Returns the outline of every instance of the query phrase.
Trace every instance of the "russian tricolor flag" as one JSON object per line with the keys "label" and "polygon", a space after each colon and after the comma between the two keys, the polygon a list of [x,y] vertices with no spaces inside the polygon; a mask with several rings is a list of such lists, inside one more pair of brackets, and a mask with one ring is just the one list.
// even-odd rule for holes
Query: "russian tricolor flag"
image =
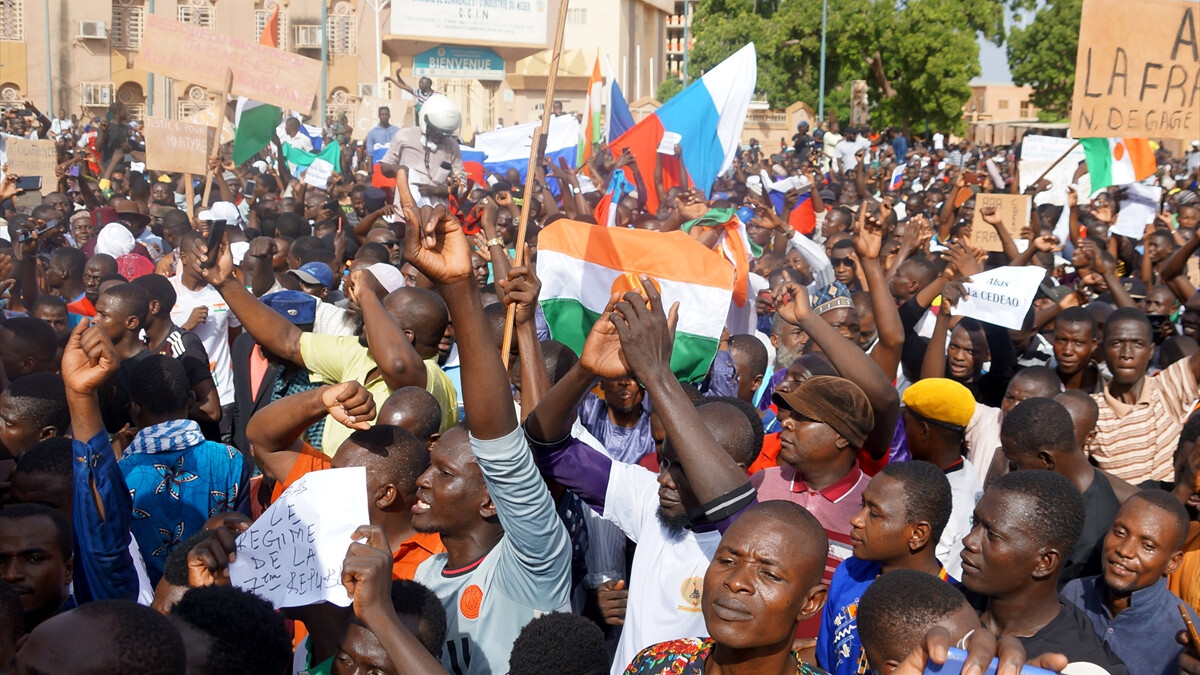
{"label": "russian tricolor flag", "polygon": [[[816,222],[815,213],[810,192],[803,193],[789,214],[787,214],[787,220],[794,230],[802,234],[807,235],[811,233],[815,227]],[[784,215],[784,201],[785,195],[783,191],[770,189],[769,194],[773,207],[778,214]],[[812,188],[817,189],[818,185]]]}
{"label": "russian tricolor flag", "polygon": [[[466,172],[479,183],[483,183],[488,172],[503,175],[509,168],[516,168],[524,182],[528,164],[532,139],[540,124],[535,122],[508,127],[475,135],[473,146],[460,145],[460,149]],[[557,165],[560,158],[566,160],[568,166],[574,169],[577,165],[578,144],[581,131],[579,122],[571,115],[563,115],[551,119],[547,136],[545,157]],[[550,181],[553,190],[557,181]]]}
{"label": "russian tricolor flag", "polygon": [[[740,143],[741,133],[756,83],[757,69],[755,47],[750,43],[719,64],[677,95],[651,115],[611,142],[609,149],[617,157],[627,148],[633,153],[646,185],[654,185],[653,174],[657,150],[666,130],[680,134],[683,162],[693,182],[709,196],[715,178],[730,167]],[[680,184],[679,178],[664,171],[663,180],[665,189]],[[658,208],[657,195],[652,191],[647,197],[647,210],[653,214]]]}
{"label": "russian tricolor flag", "polygon": [[907,168],[907,164],[903,163],[894,168],[889,181],[889,191],[895,191],[899,190],[903,182],[904,177],[904,173]]}

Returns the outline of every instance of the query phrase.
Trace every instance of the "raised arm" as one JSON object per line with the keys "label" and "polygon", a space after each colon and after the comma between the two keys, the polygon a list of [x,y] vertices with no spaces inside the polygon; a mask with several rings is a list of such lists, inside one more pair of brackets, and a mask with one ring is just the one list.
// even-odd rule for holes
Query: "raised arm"
{"label": "raised arm", "polygon": [[89,327],[87,322],[81,322],[71,333],[62,361],[62,372],[73,429],[73,524],[78,554],[75,561],[75,595],[82,602],[101,599],[137,600],[139,588],[138,576],[129,552],[132,500],[103,425],[96,391],[116,374],[120,360],[113,346],[99,327]]}
{"label": "raised arm", "polygon": [[[341,581],[352,601],[356,617],[377,638],[395,669],[405,675],[446,675],[440,659],[431,654],[400,620],[391,599],[393,557],[386,533],[378,525],[363,525],[353,534],[355,541],[349,545],[341,574]],[[365,544],[357,541],[366,538]]]}
{"label": "raised arm", "polygon": [[301,436],[309,427],[328,415],[333,416],[336,421],[352,429],[368,429],[376,414],[374,399],[361,383],[350,381],[320,387],[276,400],[253,415],[245,430],[251,454],[264,475],[278,482],[285,481],[302,450]]}
{"label": "raised arm", "polygon": [[829,359],[840,375],[852,381],[862,389],[871,403],[875,416],[875,425],[863,448],[876,460],[885,456],[895,431],[896,420],[899,413],[899,397],[891,382],[892,376],[885,374],[876,363],[855,344],[846,339],[840,332],[818,315],[812,312],[807,291],[796,283],[787,283],[776,289],[775,303],[782,319],[804,330]]}
{"label": "raised arm", "polygon": [[[471,383],[463,391],[468,428],[472,436],[481,440],[499,439],[511,433],[518,426],[515,410],[510,397],[497,394],[509,391],[509,381],[484,316],[480,295],[472,274],[470,259],[470,245],[458,220],[443,206],[417,208],[409,191],[399,190],[408,231],[405,240],[406,260],[434,282],[446,300],[461,358],[463,381]],[[407,169],[401,167],[397,174],[398,185],[406,185],[408,180]]]}
{"label": "raised arm", "polygon": [[427,372],[423,361],[405,332],[384,306],[382,298],[386,292],[368,269],[359,269],[351,273],[347,297],[361,308],[364,328],[372,356],[375,360],[381,375],[390,390],[394,390],[409,386],[425,388],[427,381]]}
{"label": "raised arm", "polygon": [[507,277],[496,279],[496,288],[502,303],[506,306],[516,303],[514,330],[519,353],[521,376],[521,410],[527,415],[537,407],[551,387],[545,367],[540,343],[537,338],[535,315],[541,284],[527,250],[525,258],[530,264],[509,270]]}
{"label": "raised arm", "polygon": [[[753,494],[743,468],[739,467],[708,431],[699,412],[688,397],[670,367],[674,328],[677,320],[678,304],[671,307],[669,317],[664,311],[661,295],[650,279],[642,277],[646,298],[635,292],[626,293],[612,312],[598,320],[611,322],[619,338],[621,352],[633,375],[644,384],[665,430],[669,448],[677,457],[665,457],[669,461],[678,461],[686,474],[701,507],[713,507],[720,498],[736,495],[739,503]],[[716,522],[732,516],[721,503],[719,508],[706,508],[706,513],[690,515]]]}
{"label": "raised arm", "polygon": [[994,229],[997,233],[1002,245],[1004,255],[1007,261],[1012,261],[1018,258],[1019,252],[1009,230],[1005,225],[1002,218],[995,207],[985,207],[980,210],[982,220]]}
{"label": "raised arm", "polygon": [[1092,267],[1102,275],[1112,294],[1114,302],[1119,308],[1136,307],[1136,303],[1125,288],[1121,280],[1116,273],[1117,266],[1113,258],[1100,250],[1093,241],[1084,239],[1080,246],[1088,256]]}
{"label": "raised arm", "polygon": [[[258,300],[233,274],[233,262],[227,238],[220,243],[218,251],[208,252],[204,241],[195,240],[193,251],[193,268],[207,282],[215,287],[244,328],[257,342],[270,352],[301,366],[305,365],[301,354],[300,343],[302,332],[287,319]],[[212,267],[204,268],[202,264],[214,255],[218,258]]]}
{"label": "raised arm", "polygon": [[1200,237],[1193,237],[1179,247],[1164,261],[1161,271],[1162,280],[1172,291],[1182,303],[1186,303],[1192,296],[1196,290],[1186,275],[1187,262],[1200,246]]}
{"label": "raised arm", "polygon": [[860,263],[859,267],[865,278],[865,288],[870,294],[878,333],[879,341],[869,356],[880,368],[885,375],[895,374],[899,366],[904,339],[904,331],[898,309],[890,293],[879,258],[881,250],[883,229],[881,222],[886,221],[891,212],[891,207],[885,202],[880,202],[880,213],[878,219],[867,215],[867,205],[865,201],[860,207],[856,227],[857,231],[853,240]]}

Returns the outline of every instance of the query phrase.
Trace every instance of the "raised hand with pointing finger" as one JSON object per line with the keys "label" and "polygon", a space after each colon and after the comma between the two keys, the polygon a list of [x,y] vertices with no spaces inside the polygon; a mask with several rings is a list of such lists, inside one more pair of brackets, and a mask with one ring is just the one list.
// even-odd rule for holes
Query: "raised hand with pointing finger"
{"label": "raised hand with pointing finger", "polygon": [[[470,278],[472,272],[470,257],[471,246],[462,228],[461,222],[442,205],[417,207],[409,191],[399,190],[400,197],[406,222],[407,232],[405,239],[405,259],[436,284],[447,285]],[[408,183],[407,169],[400,167],[396,179],[401,186]]]}

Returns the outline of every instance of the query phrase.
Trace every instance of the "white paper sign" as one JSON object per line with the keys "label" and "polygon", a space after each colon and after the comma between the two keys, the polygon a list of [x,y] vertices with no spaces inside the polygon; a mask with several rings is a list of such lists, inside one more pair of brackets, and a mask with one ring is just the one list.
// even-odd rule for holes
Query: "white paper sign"
{"label": "white paper sign", "polygon": [[952,311],[957,316],[969,317],[1013,330],[1021,330],[1024,320],[1035,298],[1038,287],[1045,277],[1045,269],[1036,266],[1016,267],[1007,266],[972,275],[972,282],[965,284],[967,296],[962,299]]}
{"label": "white paper sign", "polygon": [[322,159],[315,159],[305,172],[303,182],[319,189],[326,189],[329,179],[332,175],[334,167],[331,163]]}
{"label": "white paper sign", "polygon": [[682,135],[678,133],[669,131],[665,131],[657,150],[658,154],[664,154],[673,156],[675,153],[675,147],[682,141]]}
{"label": "white paper sign", "polygon": [[1134,182],[1121,188],[1123,195],[1119,202],[1119,210],[1116,221],[1110,229],[1111,233],[1135,239],[1140,241],[1144,236],[1146,226],[1155,220],[1161,198],[1162,188],[1158,186],[1150,186]]}
{"label": "white paper sign", "polygon": [[341,569],[354,532],[358,527],[369,523],[367,504],[365,466],[315,471],[307,474],[291,486],[237,540],[237,557],[228,567],[233,585],[253,592],[271,602],[275,608],[304,606],[326,601],[345,607],[352,603],[341,582]]}
{"label": "white paper sign", "polygon": [[[1028,134],[1022,138],[1021,157],[1019,164],[1020,188],[1022,192],[1076,143],[1075,139]],[[1084,160],[1084,152],[1082,146],[1077,146],[1045,177],[1052,184],[1048,190],[1037,195],[1033,204],[1038,205],[1047,203],[1062,206],[1066,204],[1066,186],[1070,184],[1080,162]],[[1088,203],[1086,194],[1080,193],[1080,203]]]}

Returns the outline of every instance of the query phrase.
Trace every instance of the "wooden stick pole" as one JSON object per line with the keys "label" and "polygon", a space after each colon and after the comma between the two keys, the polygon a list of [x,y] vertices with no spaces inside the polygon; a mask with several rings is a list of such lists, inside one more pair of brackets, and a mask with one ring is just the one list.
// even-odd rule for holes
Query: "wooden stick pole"
{"label": "wooden stick pole", "polygon": [[186,207],[186,211],[190,220],[194,219],[195,214],[194,203],[195,193],[194,195],[193,175],[189,173],[184,175]]}
{"label": "wooden stick pole", "polygon": [[[546,141],[554,99],[554,93],[563,41],[569,0],[560,0],[556,35],[549,72],[543,112],[540,127],[531,141],[531,149],[525,181],[523,201],[515,243],[514,268],[522,265],[525,240],[535,179],[535,172],[545,151]],[[502,345],[502,358],[505,368],[508,368],[515,323],[516,304],[510,304],[507,309],[504,335]]]}
{"label": "wooden stick pole", "polygon": [[[224,88],[217,104],[220,113],[217,120],[217,127],[210,159],[214,159],[219,157],[223,127],[225,120],[225,111],[233,77],[232,70],[227,68]],[[211,169],[205,171],[205,186],[202,204],[202,208],[208,208],[212,189],[212,181],[213,173]]]}

